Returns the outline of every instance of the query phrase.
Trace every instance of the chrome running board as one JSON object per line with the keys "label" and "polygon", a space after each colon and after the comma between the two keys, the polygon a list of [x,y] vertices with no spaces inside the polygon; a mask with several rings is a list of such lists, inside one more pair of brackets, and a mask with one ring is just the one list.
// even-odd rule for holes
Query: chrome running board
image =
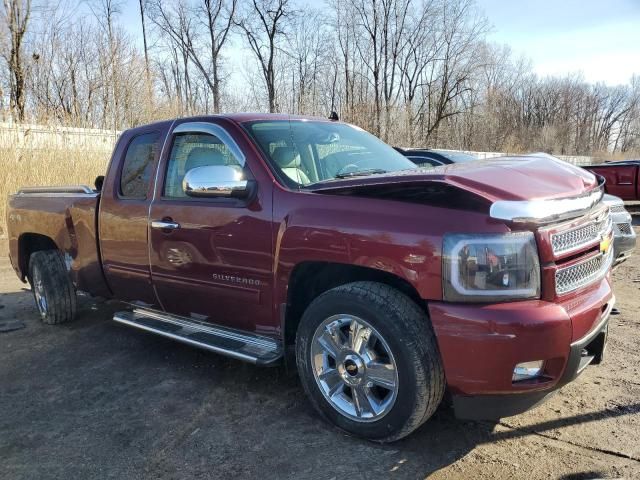
{"label": "chrome running board", "polygon": [[132,311],[124,311],[115,313],[113,320],[119,323],[157,334],[193,346],[259,365],[263,366],[272,365],[282,358],[283,353],[280,343],[270,338],[213,325],[198,321],[151,310],[137,308]]}

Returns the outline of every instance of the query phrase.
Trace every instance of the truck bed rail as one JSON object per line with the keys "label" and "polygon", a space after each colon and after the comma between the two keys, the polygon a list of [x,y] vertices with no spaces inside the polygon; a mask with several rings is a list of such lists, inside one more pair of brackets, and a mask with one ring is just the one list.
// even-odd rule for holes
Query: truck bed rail
{"label": "truck bed rail", "polygon": [[96,192],[88,186],[84,185],[70,185],[68,186],[54,186],[32,187],[25,187],[18,190],[17,195],[49,194],[95,194]]}

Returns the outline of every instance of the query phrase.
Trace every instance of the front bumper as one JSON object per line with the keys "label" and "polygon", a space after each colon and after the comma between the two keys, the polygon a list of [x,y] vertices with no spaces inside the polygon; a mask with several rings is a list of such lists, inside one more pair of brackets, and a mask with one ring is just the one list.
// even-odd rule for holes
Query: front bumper
{"label": "front bumper", "polygon": [[[609,317],[614,301],[606,278],[601,285],[561,303],[530,301],[491,305],[430,305],[431,319],[437,336],[448,385],[457,417],[468,419],[495,419],[519,414],[539,404],[554,392],[574,379],[590,364],[600,362],[605,349]],[[519,382],[512,382],[512,372],[517,363],[545,359],[544,375],[536,379]],[[586,328],[587,317],[590,327]]]}
{"label": "front bumper", "polygon": [[636,234],[630,223],[629,226],[630,233],[623,233],[617,228],[615,229],[614,238],[614,266],[619,264],[626,260],[632,253],[636,246]]}
{"label": "front bumper", "polygon": [[458,418],[475,420],[488,419],[497,419],[522,413],[542,403],[562,387],[573,380],[590,364],[598,364],[602,361],[606,348],[610,308],[598,326],[580,340],[571,344],[568,360],[564,372],[557,383],[550,389],[540,391],[497,395],[453,396],[453,402],[455,413]]}

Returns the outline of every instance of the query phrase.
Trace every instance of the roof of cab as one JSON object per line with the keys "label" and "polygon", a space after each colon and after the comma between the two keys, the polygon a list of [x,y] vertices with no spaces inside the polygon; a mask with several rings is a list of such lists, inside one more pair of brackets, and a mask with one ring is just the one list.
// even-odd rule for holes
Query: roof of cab
{"label": "roof of cab", "polygon": [[334,122],[328,118],[313,116],[293,115],[281,113],[262,113],[242,112],[240,113],[231,113],[183,117],[174,118],[137,126],[126,130],[130,134],[134,134],[141,130],[147,130],[151,127],[165,128],[174,122],[178,121],[182,122],[191,120],[196,121],[201,121],[209,119],[226,119],[240,124],[255,121],[279,121],[300,120],[328,122]]}
{"label": "roof of cab", "polygon": [[307,120],[331,122],[328,118],[314,116],[294,115],[279,113],[269,113],[247,112],[240,113],[234,113],[218,115],[220,117],[224,117],[239,123],[243,123],[253,121],[270,121]]}

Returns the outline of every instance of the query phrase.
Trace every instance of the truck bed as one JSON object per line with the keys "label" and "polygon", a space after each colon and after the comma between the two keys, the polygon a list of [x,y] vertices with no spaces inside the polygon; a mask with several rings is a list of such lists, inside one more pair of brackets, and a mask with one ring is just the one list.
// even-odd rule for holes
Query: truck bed
{"label": "truck bed", "polygon": [[23,189],[8,198],[7,220],[9,239],[9,254],[12,266],[22,280],[26,282],[28,275],[28,259],[31,252],[47,248],[57,248],[62,251],[73,282],[78,290],[104,296],[108,295],[108,289],[103,276],[97,237],[97,214],[100,198],[100,194],[89,187],[81,186],[45,187],[32,187]]}

